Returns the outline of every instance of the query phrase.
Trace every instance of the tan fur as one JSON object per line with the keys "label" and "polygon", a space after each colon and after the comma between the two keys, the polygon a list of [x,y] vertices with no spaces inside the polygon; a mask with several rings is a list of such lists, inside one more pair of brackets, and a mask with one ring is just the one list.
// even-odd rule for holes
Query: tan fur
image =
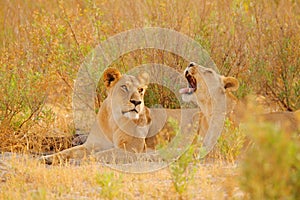
{"label": "tan fur", "polygon": [[145,151],[145,139],[149,133],[152,122],[149,109],[144,106],[144,95],[149,79],[148,74],[144,73],[137,78],[129,75],[122,75],[117,69],[109,68],[103,73],[104,81],[107,91],[107,97],[103,102],[99,111],[95,122],[91,130],[85,143],[81,145],[74,147],[52,155],[44,156],[40,159],[47,163],[51,163],[72,158],[80,159],[93,153],[99,152],[111,149],[122,149],[131,152],[141,152]]}
{"label": "tan fur", "polygon": [[[208,80],[212,83],[217,85],[216,94],[210,94],[213,95],[224,95],[226,99],[226,112],[229,114],[235,106],[237,99],[231,92],[237,90],[239,86],[237,79],[230,77],[225,77],[218,74],[211,69],[204,68],[195,64],[191,65],[185,70],[184,74],[185,76],[190,75],[197,81],[198,86],[196,91],[192,94],[183,94],[182,96],[183,100],[188,102],[193,101],[197,103],[200,108],[192,109],[151,109],[153,122],[157,122],[156,118],[162,115],[161,113],[165,112],[166,118],[169,119],[171,118],[177,121],[179,126],[181,127],[184,135],[189,134],[191,130],[189,129],[184,130],[185,127],[191,127],[198,123],[198,134],[203,140],[208,129],[208,120],[210,116],[211,118],[212,108],[211,99],[209,98],[208,87],[211,85],[206,85],[203,79],[203,76],[206,76]],[[169,141],[173,139],[174,135],[170,135],[171,132],[174,131],[173,127],[169,127],[167,122],[165,123],[163,129],[156,135],[150,138],[146,138],[146,144],[152,147],[158,144],[165,142],[164,139]]]}
{"label": "tan fur", "polygon": [[[195,102],[200,107],[199,118],[199,129],[200,127],[199,133],[200,137],[204,137],[208,129],[208,123],[209,119],[212,115],[213,112],[214,114],[212,100],[211,98],[213,94],[215,97],[221,96],[225,96],[225,104],[226,108],[225,110],[227,117],[231,113],[237,102],[237,98],[230,92],[238,90],[239,85],[238,80],[233,77],[227,77],[220,75],[210,68],[206,68],[195,63],[190,63],[188,67],[185,70],[184,74],[188,80],[188,76],[192,76],[192,79],[196,80],[197,86],[196,90],[191,94],[182,94],[183,100],[188,102],[191,101]],[[212,87],[216,88],[212,94],[208,92],[208,87]]]}
{"label": "tan fur", "polygon": [[206,85],[203,82],[203,76],[210,76],[210,80],[216,83],[219,87],[225,91],[226,101],[226,113],[229,118],[237,125],[242,122],[248,119],[245,115],[250,115],[255,116],[257,120],[267,121],[279,126],[288,132],[299,132],[300,126],[300,110],[293,112],[283,112],[259,113],[259,107],[256,102],[250,102],[257,108],[250,108],[251,112],[247,111],[249,103],[240,102],[231,92],[237,90],[239,86],[238,80],[232,77],[225,77],[218,74],[211,69],[205,68],[196,64],[197,63],[191,63],[185,71],[185,75],[187,73],[193,76],[197,81],[198,86],[196,92],[195,90],[194,95],[190,95],[184,94],[183,99],[196,102],[201,109],[200,116],[200,134],[205,132],[208,127],[207,118],[209,115],[209,109],[211,105],[211,101],[207,92],[207,88],[202,87]]}
{"label": "tan fur", "polygon": [[267,109],[265,105],[260,102],[253,96],[248,96],[248,97],[237,103],[233,111],[230,116],[230,119],[237,125],[241,123],[247,122],[249,120],[253,120],[252,118],[258,122],[262,121],[271,123],[288,133],[296,132],[296,133],[300,134],[300,110],[292,112],[286,111],[274,111],[270,112],[268,107]]}
{"label": "tan fur", "polygon": [[261,115],[262,119],[266,121],[270,122],[278,126],[284,130],[285,132],[290,133],[296,132],[296,133],[300,134],[300,110],[298,110],[294,112],[275,112],[264,114]]}

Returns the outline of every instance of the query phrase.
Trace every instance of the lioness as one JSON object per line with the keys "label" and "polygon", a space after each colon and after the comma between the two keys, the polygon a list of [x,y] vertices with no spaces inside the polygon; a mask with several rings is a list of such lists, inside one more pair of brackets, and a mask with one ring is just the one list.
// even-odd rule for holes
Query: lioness
{"label": "lioness", "polygon": [[150,111],[144,104],[144,96],[149,80],[149,75],[146,73],[142,73],[137,77],[129,75],[123,75],[116,69],[112,68],[108,68],[104,73],[103,77],[105,86],[107,90],[107,97],[103,102],[97,115],[97,117],[88,137],[84,144],[70,148],[56,154],[44,156],[41,159],[50,164],[55,159],[59,159],[64,160],[70,158],[74,158],[79,159],[91,154],[93,152],[98,152],[114,148],[123,149],[129,152],[144,152],[146,146],[145,141],[150,129],[151,122]]}
{"label": "lioness", "polygon": [[[201,120],[200,125],[203,133],[207,130],[207,118],[210,114],[211,105],[211,100],[208,95],[222,95],[225,91],[226,103],[226,112],[227,116],[237,124],[244,121],[245,115],[248,113],[245,110],[248,106],[243,103],[238,101],[237,98],[230,92],[238,90],[239,85],[238,80],[233,77],[225,77],[218,74],[213,70],[208,68],[203,67],[195,63],[191,62],[185,70],[184,74],[186,78],[189,83],[187,88],[184,88],[180,90],[183,100],[188,102],[192,101],[196,102],[201,109]],[[278,125],[286,131],[289,132],[299,132],[300,116],[300,110],[293,112],[281,112],[263,113],[250,114],[256,116],[257,120],[260,119],[271,122]],[[220,87],[220,91],[213,94],[208,94],[207,90],[205,87],[206,85],[203,81],[204,77],[206,80],[212,81]],[[252,110],[252,112],[256,110]]]}
{"label": "lioness", "polygon": [[208,152],[216,142],[222,128],[224,122],[225,116],[231,113],[236,103],[236,99],[231,92],[237,90],[239,86],[238,80],[233,77],[228,77],[222,76],[217,73],[212,69],[203,67],[193,62],[191,62],[185,70],[184,75],[188,82],[188,87],[180,89],[180,92],[184,101],[188,102],[192,101],[196,103],[200,108],[199,117],[200,121],[199,122],[199,138],[202,142],[203,139],[203,146],[207,147]]}

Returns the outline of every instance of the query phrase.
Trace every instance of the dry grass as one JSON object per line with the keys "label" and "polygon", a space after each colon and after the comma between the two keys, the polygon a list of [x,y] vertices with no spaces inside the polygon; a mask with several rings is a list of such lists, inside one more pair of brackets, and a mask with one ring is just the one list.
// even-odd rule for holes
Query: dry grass
{"label": "dry grass", "polygon": [[172,181],[172,177],[168,169],[164,169],[156,172],[143,174],[125,174],[114,171],[97,163],[90,162],[84,163],[79,166],[72,166],[68,165],[62,166],[46,166],[39,163],[35,160],[28,158],[17,159],[16,156],[7,162],[17,171],[9,177],[4,184],[0,184],[1,191],[0,198],[3,199],[155,199],[159,198],[164,199],[180,199],[181,197],[185,199],[222,199],[226,197],[230,197],[242,195],[241,191],[238,188],[238,181],[232,178],[237,175],[236,168],[238,166],[216,162],[212,164],[196,164],[194,178],[190,181],[187,189],[183,196],[179,196],[174,189]]}
{"label": "dry grass", "polygon": [[[215,0],[184,0],[126,0],[104,0],[66,1],[0,0],[0,150],[25,153],[32,152],[59,151],[71,145],[69,139],[56,139],[62,136],[70,138],[75,131],[72,119],[72,94],[77,72],[86,55],[100,42],[117,33],[135,28],[153,26],[173,29],[189,36],[201,44],[210,54],[222,74],[236,76],[242,85],[235,95],[241,99],[249,93],[261,95],[270,106],[269,110],[297,110],[300,106],[300,86],[299,82],[300,72],[300,5],[298,1],[290,0]],[[240,198],[238,182],[234,177],[239,175],[235,166],[222,163],[224,159],[234,164],[238,157],[237,149],[241,146],[233,142],[242,137],[236,131],[233,137],[222,137],[224,146],[218,146],[212,157],[214,162],[208,165],[201,165],[197,162],[195,177],[184,196],[179,196],[172,184],[172,177],[168,170],[143,175],[121,174],[94,163],[87,163],[80,166],[68,166],[46,167],[29,158],[20,161],[15,158],[7,161],[16,171],[1,185],[0,199],[52,199],[97,198],[154,199],[177,199],[181,198],[202,199]],[[143,63],[154,62],[168,65],[180,71],[186,66],[187,61],[175,55],[158,50],[137,50],[121,57],[113,65],[124,71]],[[167,107],[176,108],[178,104],[167,89],[153,87],[145,101],[150,105],[158,102]],[[98,90],[97,106],[101,105],[105,93],[100,83]],[[117,192],[113,193],[105,186],[112,182]]]}
{"label": "dry grass", "polygon": [[[289,0],[271,1],[262,0],[258,1],[243,0],[221,1],[170,0],[158,1],[154,0],[146,1],[123,0],[107,1],[50,1],[46,2],[36,1],[6,1],[2,0],[0,8],[0,25],[3,27],[0,32],[0,89],[0,106],[1,120],[0,129],[2,133],[1,142],[10,137],[9,142],[2,142],[1,148],[19,151],[33,149],[38,152],[42,149],[32,143],[35,138],[41,136],[70,134],[74,132],[72,121],[72,102],[73,83],[80,65],[88,53],[100,42],[117,33],[139,27],[155,26],[173,29],[189,36],[197,41],[209,52],[222,74],[236,76],[242,85],[236,94],[240,98],[250,93],[259,94],[266,98],[273,110],[295,110],[299,108],[299,99],[300,87],[299,83],[300,71],[299,63],[300,53],[299,48],[300,34],[299,17],[300,7],[298,2]],[[124,71],[143,63],[154,62],[168,65],[180,71],[186,66],[187,61],[177,56],[158,50],[137,50],[121,58],[112,64]],[[154,87],[150,96],[145,100],[150,104],[160,103],[173,108],[178,106],[172,99],[169,91],[160,87]],[[106,95],[101,84],[98,92],[97,107]],[[27,133],[27,140],[22,138]],[[17,142],[12,145],[12,140]]]}

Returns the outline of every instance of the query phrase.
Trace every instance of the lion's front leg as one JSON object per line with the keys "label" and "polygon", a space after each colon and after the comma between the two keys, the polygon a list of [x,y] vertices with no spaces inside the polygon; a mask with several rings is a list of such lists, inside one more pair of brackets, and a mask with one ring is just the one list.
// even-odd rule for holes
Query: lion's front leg
{"label": "lion's front leg", "polygon": [[121,149],[126,150],[124,151],[139,153],[144,151],[145,147],[145,139],[132,136],[122,132],[120,133],[118,133],[114,134],[113,141],[115,147]]}
{"label": "lion's front leg", "polygon": [[158,144],[158,142],[157,135],[153,135],[155,136],[148,137],[145,139],[145,143],[146,143],[145,147],[145,151],[151,151],[155,150]]}
{"label": "lion's front leg", "polygon": [[51,155],[43,156],[39,159],[41,161],[45,163],[46,164],[54,164],[61,163],[69,159],[81,159],[87,156],[89,153],[87,149],[84,145],[80,145],[62,151]]}

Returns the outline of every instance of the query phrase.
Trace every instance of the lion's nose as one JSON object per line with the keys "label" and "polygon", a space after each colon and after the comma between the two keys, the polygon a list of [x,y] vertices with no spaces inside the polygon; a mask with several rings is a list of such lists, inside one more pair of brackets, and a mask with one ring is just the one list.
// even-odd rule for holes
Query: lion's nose
{"label": "lion's nose", "polygon": [[188,66],[188,68],[196,65],[194,62],[190,62]]}
{"label": "lion's nose", "polygon": [[136,106],[142,103],[140,102],[142,101],[137,100],[130,100],[130,102]]}
{"label": "lion's nose", "polygon": [[188,70],[185,70],[185,76],[189,75],[188,74]]}

